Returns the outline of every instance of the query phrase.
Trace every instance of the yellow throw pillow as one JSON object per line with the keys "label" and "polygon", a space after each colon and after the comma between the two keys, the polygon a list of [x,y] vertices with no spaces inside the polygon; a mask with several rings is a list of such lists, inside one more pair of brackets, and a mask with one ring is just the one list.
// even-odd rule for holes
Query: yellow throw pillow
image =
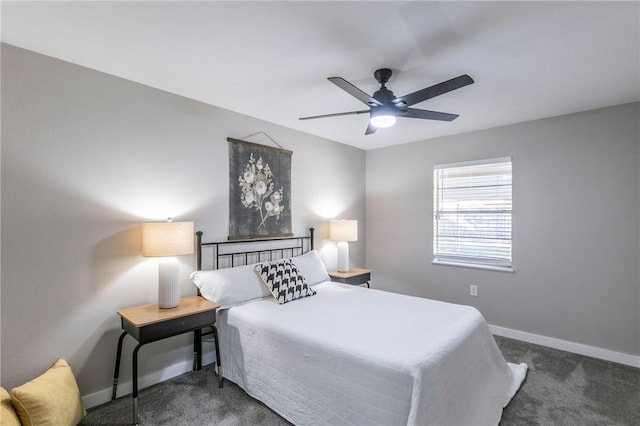
{"label": "yellow throw pillow", "polygon": [[64,359],[59,359],[53,366],[40,376],[12,390],[11,395],[13,404],[23,426],[67,426],[76,426],[86,414],[80,395],[79,389],[70,367]]}
{"label": "yellow throw pillow", "polygon": [[14,409],[10,395],[4,388],[0,387],[0,398],[1,402],[0,409],[0,424],[3,426],[20,426],[20,422]]}

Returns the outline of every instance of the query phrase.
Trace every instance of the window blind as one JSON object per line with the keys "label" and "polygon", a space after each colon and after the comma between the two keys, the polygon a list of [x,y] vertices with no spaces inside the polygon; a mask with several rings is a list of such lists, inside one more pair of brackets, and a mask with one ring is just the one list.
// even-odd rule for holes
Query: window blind
{"label": "window blind", "polygon": [[496,159],[459,163],[438,165],[434,166],[434,261],[510,268],[512,264],[512,163],[510,157]]}

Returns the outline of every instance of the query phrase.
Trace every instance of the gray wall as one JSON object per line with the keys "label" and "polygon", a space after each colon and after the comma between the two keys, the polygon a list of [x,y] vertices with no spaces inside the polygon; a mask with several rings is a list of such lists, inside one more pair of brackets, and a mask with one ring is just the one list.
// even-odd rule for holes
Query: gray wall
{"label": "gray wall", "polygon": [[[293,152],[292,163],[293,233],[306,235],[308,226],[316,226],[319,246],[328,257],[336,254],[332,243],[327,241],[327,219],[334,217],[360,220],[360,241],[351,244],[351,259],[354,265],[364,265],[364,197],[365,155],[364,151],[281,127],[7,45],[2,45],[2,266],[1,333],[2,385],[9,388],[35,377],[61,357],[67,358],[76,374],[83,396],[111,387],[117,339],[121,329],[117,309],[157,301],[157,262],[141,256],[141,222],[172,217],[176,220],[193,220],[208,240],[225,240],[228,234],[228,137],[240,138],[261,130]],[[142,376],[191,359],[190,336],[179,336],[143,347],[140,370]],[[193,269],[193,256],[181,256],[182,295],[196,293],[187,276]],[[133,339],[127,339],[121,379],[130,380],[130,356]],[[258,137],[250,140],[268,144],[268,140]]]}
{"label": "gray wall", "polygon": [[[640,354],[640,239],[639,130],[640,106],[636,103],[370,151],[366,155],[367,266],[374,269],[373,286],[403,293],[477,306],[490,324],[634,355]],[[513,262],[515,273],[497,272],[432,264],[432,170],[434,164],[498,157],[513,156]],[[479,297],[469,296],[469,284],[479,285]]]}

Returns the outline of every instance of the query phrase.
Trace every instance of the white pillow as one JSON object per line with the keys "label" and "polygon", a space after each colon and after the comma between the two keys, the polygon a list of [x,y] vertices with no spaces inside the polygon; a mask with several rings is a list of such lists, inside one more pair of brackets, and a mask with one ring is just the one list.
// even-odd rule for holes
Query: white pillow
{"label": "white pillow", "polygon": [[259,276],[254,269],[254,265],[244,265],[242,266],[215,270],[199,271],[193,272],[190,278],[200,291],[201,295],[205,298],[217,302],[224,309],[245,303],[252,300],[267,297],[271,297],[271,293],[262,282]]}
{"label": "white pillow", "polygon": [[315,249],[302,255],[291,258],[292,261],[296,266],[300,274],[301,274],[305,277],[307,285],[311,286],[326,281],[330,279],[325,266]]}

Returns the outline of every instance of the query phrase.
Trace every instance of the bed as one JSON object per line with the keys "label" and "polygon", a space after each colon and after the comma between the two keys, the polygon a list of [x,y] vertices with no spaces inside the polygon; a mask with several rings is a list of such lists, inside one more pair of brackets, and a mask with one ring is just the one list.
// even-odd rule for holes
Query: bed
{"label": "bed", "polygon": [[[499,423],[502,412],[526,376],[527,366],[506,363],[484,319],[476,308],[331,282],[313,246],[313,230],[309,237],[269,240],[276,245],[294,241],[294,249],[254,249],[251,242],[203,243],[199,234],[197,248],[198,270],[191,276],[201,295],[222,304],[217,323],[222,358],[218,372],[295,425],[495,425]],[[281,304],[269,289],[270,284],[261,271],[282,271],[282,265],[291,265],[313,293]],[[208,247],[214,250],[211,270],[202,270],[203,250]],[[220,260],[226,256],[227,264],[222,266]],[[231,247],[231,254],[219,253]]]}

